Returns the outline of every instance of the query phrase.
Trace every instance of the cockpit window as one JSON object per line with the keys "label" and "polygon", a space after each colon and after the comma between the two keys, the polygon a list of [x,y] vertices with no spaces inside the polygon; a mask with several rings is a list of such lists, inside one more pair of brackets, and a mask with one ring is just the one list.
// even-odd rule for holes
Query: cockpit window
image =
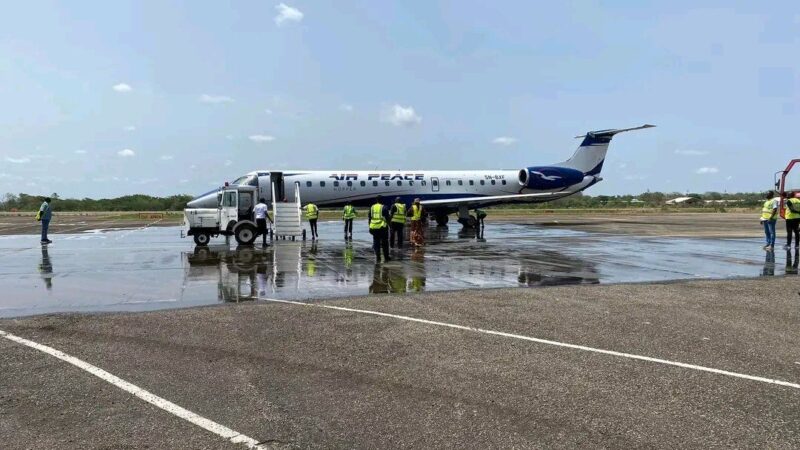
{"label": "cockpit window", "polygon": [[258,178],[256,174],[251,174],[249,175],[245,175],[240,177],[236,179],[230,183],[232,185],[251,186],[258,187]]}

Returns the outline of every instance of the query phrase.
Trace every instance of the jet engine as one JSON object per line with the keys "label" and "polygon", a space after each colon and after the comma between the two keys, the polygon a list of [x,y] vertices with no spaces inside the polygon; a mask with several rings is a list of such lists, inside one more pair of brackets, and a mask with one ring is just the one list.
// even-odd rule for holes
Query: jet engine
{"label": "jet engine", "polygon": [[580,183],[584,180],[584,173],[578,170],[570,168],[551,166],[537,166],[525,168],[520,170],[518,176],[518,181],[521,186],[528,189],[537,190],[551,190],[560,189]]}

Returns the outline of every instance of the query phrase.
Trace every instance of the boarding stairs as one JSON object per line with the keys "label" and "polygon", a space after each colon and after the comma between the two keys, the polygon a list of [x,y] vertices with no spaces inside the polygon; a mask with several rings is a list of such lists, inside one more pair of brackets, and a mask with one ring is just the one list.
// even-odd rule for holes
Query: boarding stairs
{"label": "boarding stairs", "polygon": [[272,183],[273,229],[273,234],[276,239],[280,238],[285,239],[290,238],[294,240],[299,237],[302,237],[304,233],[301,223],[301,209],[300,184],[295,181],[294,201],[282,201],[276,198],[276,187],[274,182]]}

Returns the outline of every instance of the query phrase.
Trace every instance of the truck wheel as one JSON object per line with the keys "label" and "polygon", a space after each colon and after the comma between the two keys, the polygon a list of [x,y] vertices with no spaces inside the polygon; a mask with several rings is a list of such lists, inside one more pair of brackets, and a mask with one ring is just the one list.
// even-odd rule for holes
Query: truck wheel
{"label": "truck wheel", "polygon": [[209,234],[205,233],[199,233],[194,235],[194,241],[196,245],[201,246],[205,246],[209,244],[210,238]]}
{"label": "truck wheel", "polygon": [[257,236],[256,229],[252,225],[248,224],[240,224],[234,231],[235,238],[238,244],[243,245],[251,245],[255,240]]}

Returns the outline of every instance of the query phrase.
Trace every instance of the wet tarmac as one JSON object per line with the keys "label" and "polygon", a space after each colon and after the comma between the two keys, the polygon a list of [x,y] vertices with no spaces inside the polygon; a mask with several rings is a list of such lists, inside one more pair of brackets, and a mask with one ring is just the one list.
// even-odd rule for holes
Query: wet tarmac
{"label": "wet tarmac", "polygon": [[339,222],[320,223],[321,240],[315,242],[278,241],[269,247],[236,248],[219,238],[206,248],[196,247],[187,239],[180,239],[178,227],[92,230],[78,234],[58,234],[50,246],[40,246],[35,235],[0,236],[0,318],[57,312],[134,311],[189,307],[227,302],[252,301],[260,297],[308,300],[357,295],[488,288],[661,281],[688,279],[714,279],[797,274],[798,252],[764,253],[759,239],[703,239],[625,236],[590,233],[521,224],[505,223],[489,224],[482,238],[458,232],[458,227],[427,230],[427,245],[421,250],[394,250],[392,262],[376,265],[369,234],[360,228],[351,243],[343,241]]}

